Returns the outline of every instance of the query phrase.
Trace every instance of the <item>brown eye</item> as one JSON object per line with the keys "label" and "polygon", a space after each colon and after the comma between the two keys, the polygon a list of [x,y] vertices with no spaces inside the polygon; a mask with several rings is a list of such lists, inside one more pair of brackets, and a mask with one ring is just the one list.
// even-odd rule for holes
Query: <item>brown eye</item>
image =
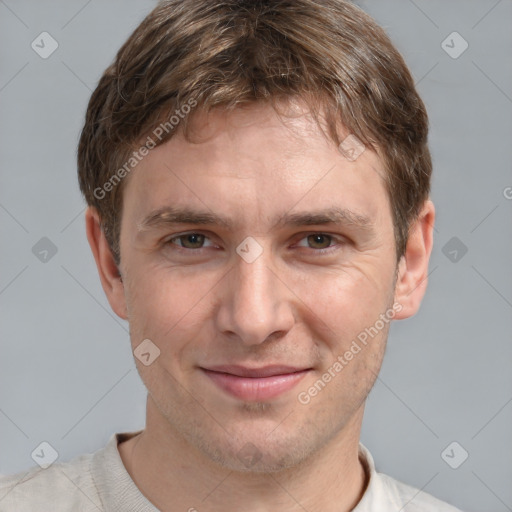
{"label": "brown eye", "polygon": [[203,246],[206,236],[198,233],[188,233],[190,234],[181,235],[173,238],[169,240],[169,243],[174,243],[175,240],[179,240],[179,244],[175,244],[186,249],[199,249]]}
{"label": "brown eye", "polygon": [[332,237],[330,235],[322,234],[312,234],[307,237],[308,242],[311,248],[318,249],[324,249],[329,247],[332,241]]}
{"label": "brown eye", "polygon": [[345,238],[341,236],[337,236],[320,232],[315,233],[311,233],[303,235],[296,247],[300,247],[302,251],[306,251],[309,256],[322,256],[334,253],[342,249],[347,243]]}

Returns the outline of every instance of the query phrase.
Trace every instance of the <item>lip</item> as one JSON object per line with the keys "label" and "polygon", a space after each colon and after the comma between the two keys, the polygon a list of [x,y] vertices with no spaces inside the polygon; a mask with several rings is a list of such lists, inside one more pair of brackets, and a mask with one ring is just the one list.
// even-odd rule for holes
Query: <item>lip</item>
{"label": "lip", "polygon": [[204,374],[212,380],[220,389],[236,398],[246,401],[264,401],[274,398],[291,389],[312,369],[310,368],[301,368],[279,365],[274,365],[256,368],[251,368],[235,365],[222,365],[209,368],[201,368]]}

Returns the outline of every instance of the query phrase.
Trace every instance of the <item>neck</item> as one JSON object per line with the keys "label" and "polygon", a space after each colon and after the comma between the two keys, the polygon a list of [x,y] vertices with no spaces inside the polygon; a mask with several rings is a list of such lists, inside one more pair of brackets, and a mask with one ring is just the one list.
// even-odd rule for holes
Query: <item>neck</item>
{"label": "neck", "polygon": [[220,466],[171,430],[148,395],[146,428],[141,434],[119,445],[119,451],[126,469],[141,492],[158,508],[164,512],[186,511],[209,512],[221,510],[228,512],[243,510],[251,512],[265,512],[269,511],[292,512],[305,511],[340,512],[352,510],[362,497],[367,484],[368,477],[358,456],[359,438],[364,405],[343,430],[299,466],[271,473],[237,472]]}

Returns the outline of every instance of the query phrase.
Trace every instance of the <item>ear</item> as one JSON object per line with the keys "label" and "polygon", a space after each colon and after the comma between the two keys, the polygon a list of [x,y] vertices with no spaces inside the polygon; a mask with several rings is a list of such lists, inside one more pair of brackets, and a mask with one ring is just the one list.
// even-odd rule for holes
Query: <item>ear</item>
{"label": "ear", "polygon": [[398,273],[395,288],[395,301],[402,305],[402,309],[395,315],[395,319],[403,319],[411,317],[418,311],[427,287],[428,266],[433,244],[433,233],[435,217],[435,209],[432,201],[426,200],[417,219],[411,227],[405,253],[401,258],[398,267]]}
{"label": "ear", "polygon": [[92,207],[88,207],[85,214],[86,228],[87,238],[95,259],[101,283],[110,305],[114,312],[125,321],[128,317],[123,283],[117,266],[108,243],[101,226],[99,215],[96,209]]}

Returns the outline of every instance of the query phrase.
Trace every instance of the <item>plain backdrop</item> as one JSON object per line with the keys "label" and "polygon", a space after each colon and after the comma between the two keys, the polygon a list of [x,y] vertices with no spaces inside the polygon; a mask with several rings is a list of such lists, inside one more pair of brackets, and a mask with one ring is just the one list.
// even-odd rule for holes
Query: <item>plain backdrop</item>
{"label": "plain backdrop", "polygon": [[[362,440],[373,454],[378,469],[468,511],[504,512],[512,510],[512,345],[511,341],[512,297],[512,58],[512,0],[377,0],[358,2],[386,28],[408,63],[430,114],[434,168],[432,197],[438,211],[428,290],[420,311],[414,318],[392,324],[384,367],[367,403]],[[155,4],[153,0],[0,0],[0,312],[0,473],[13,473],[35,465],[30,453],[44,440],[55,446],[61,461],[102,448],[113,432],[136,430],[145,426],[145,392],[135,368],[126,324],[112,313],[104,295],[84,232],[84,204],[77,186],[75,152],[86,104],[99,78],[121,44]],[[45,31],[59,44],[54,53],[44,60],[30,45]],[[448,445],[452,465],[469,456],[456,470],[445,462]]]}

